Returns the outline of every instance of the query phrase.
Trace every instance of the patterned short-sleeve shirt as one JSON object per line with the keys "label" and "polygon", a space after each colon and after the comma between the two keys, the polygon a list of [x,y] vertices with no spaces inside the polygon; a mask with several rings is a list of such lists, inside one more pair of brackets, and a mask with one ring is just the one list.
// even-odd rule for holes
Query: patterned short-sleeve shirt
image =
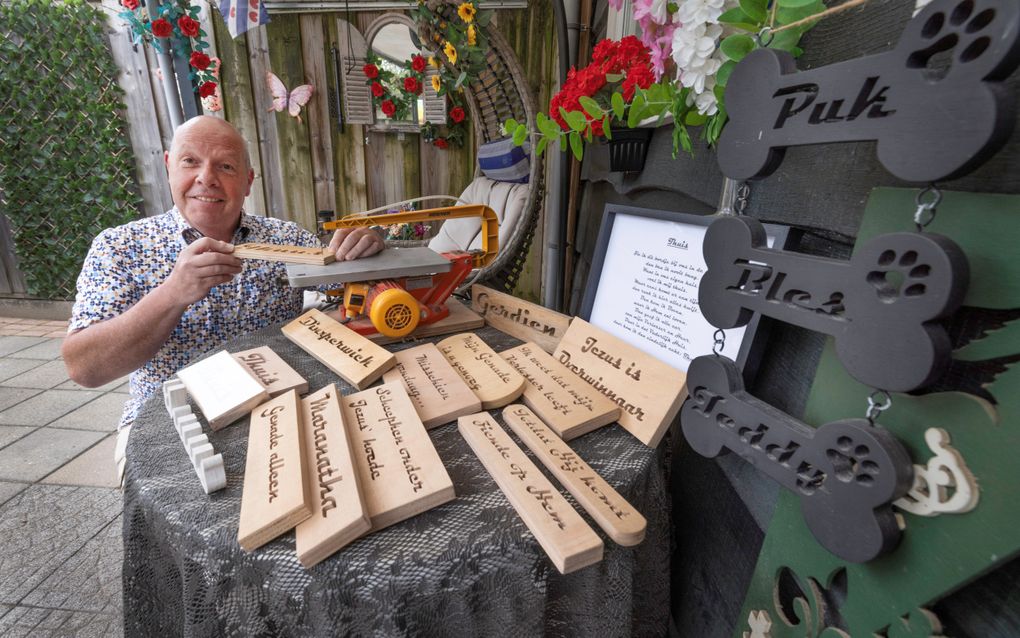
{"label": "patterned short-sleeve shirt", "polygon": [[[119,426],[132,424],[144,400],[161,390],[162,383],[204,353],[219,346],[233,337],[293,318],[301,311],[304,290],[287,286],[285,263],[243,259],[243,271],[230,282],[214,287],[206,297],[190,306],[156,356],[130,375],[130,393]],[[77,281],[77,294],[68,331],[78,330],[122,314],[169,277],[181,251],[187,246],[181,232],[189,226],[175,207],[165,214],[136,221],[103,231],[94,239]],[[293,222],[242,214],[241,222],[233,238],[234,243],[255,242],[285,245],[320,246],[319,239]]]}

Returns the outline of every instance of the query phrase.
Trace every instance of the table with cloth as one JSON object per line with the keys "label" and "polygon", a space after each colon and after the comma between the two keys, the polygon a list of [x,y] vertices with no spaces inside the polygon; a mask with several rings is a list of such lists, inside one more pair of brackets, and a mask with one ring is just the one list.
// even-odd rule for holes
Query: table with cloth
{"label": "table with cloth", "polygon": [[[203,426],[216,452],[224,457],[227,487],[206,496],[160,397],[148,399],[133,427],[129,441],[124,496],[124,618],[126,635],[193,636],[331,635],[500,636],[576,635],[591,636],[665,636],[669,611],[670,507],[667,474],[672,436],[651,450],[614,423],[572,441],[569,445],[648,519],[646,539],[634,547],[621,547],[609,539],[586,514],[582,515],[606,542],[603,561],[565,576],[559,573],[459,433],[455,421],[428,431],[454,485],[457,499],[357,540],[307,571],[296,559],[294,533],[289,532],[249,554],[240,550],[237,535],[247,445],[248,417],[216,433]],[[310,392],[335,382],[344,395],[356,390],[284,337],[277,325],[230,341],[221,348],[233,352],[268,345],[308,381]],[[475,333],[498,352],[521,342],[487,326]],[[422,344],[423,340],[387,346],[394,351]],[[504,427],[500,409],[491,412]],[[576,508],[576,501],[564,490],[560,490]],[[507,427],[515,442],[527,449]]]}

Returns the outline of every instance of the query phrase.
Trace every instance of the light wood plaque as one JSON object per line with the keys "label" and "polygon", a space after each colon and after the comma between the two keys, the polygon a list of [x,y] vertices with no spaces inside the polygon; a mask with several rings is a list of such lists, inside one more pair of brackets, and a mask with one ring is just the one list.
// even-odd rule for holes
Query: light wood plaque
{"label": "light wood plaque", "polygon": [[676,417],[687,395],[685,386],[686,374],[668,365],[581,319],[575,318],[553,356],[586,384],[622,408],[618,423],[650,448],[657,446],[671,423]]}
{"label": "light wood plaque", "polygon": [[481,401],[482,409],[487,410],[502,407],[514,401],[523,393],[525,386],[525,379],[474,333],[463,333],[443,340],[436,345],[454,369]]}
{"label": "light wood plaque", "polygon": [[450,299],[445,303],[451,312],[447,317],[431,324],[421,325],[409,335],[400,338],[388,337],[380,333],[376,333],[368,336],[370,340],[381,345],[412,339],[462,332],[483,327],[485,323],[482,317],[474,312],[464,304],[455,299]]}
{"label": "light wood plaque", "polygon": [[301,400],[303,434],[305,453],[305,483],[311,486],[311,516],[296,527],[296,549],[298,560],[308,569],[368,531],[371,525],[359,486],[357,473],[340,405],[340,396],[334,383]]}
{"label": "light wood plaque", "polygon": [[598,524],[616,543],[625,546],[637,545],[645,538],[646,519],[631,505],[526,406],[514,403],[503,410],[504,420],[510,427]]}
{"label": "light wood plaque", "polygon": [[285,245],[279,245],[264,243],[245,243],[234,245],[233,256],[242,259],[256,259],[290,263],[324,265],[335,262],[335,254],[327,248],[320,248]]}
{"label": "light wood plaque", "polygon": [[363,496],[374,531],[411,517],[455,498],[453,483],[401,383],[387,383],[361,392],[342,397],[341,402],[345,425],[349,434]]}
{"label": "light wood plaque", "polygon": [[245,415],[258,405],[269,399],[269,395],[260,383],[253,378],[228,352],[222,351],[182,369],[176,374],[184,384],[188,393],[201,410],[212,430],[219,430]]}
{"label": "light wood plaque", "polygon": [[525,523],[557,569],[564,575],[602,560],[604,546],[602,541],[565,499],[487,412],[458,418],[459,431]]}
{"label": "light wood plaque", "polygon": [[304,479],[304,465],[300,406],[297,393],[293,390],[255,408],[251,413],[246,463],[238,532],[238,540],[242,549],[250,552],[289,530],[311,515],[309,494],[310,486]]}
{"label": "light wood plaque", "polygon": [[291,389],[295,389],[300,394],[306,393],[308,389],[308,382],[267,345],[256,348],[234,353],[233,356],[253,378],[261,384],[271,398],[278,396]]}
{"label": "light wood plaque", "polygon": [[411,399],[424,426],[428,429],[451,422],[460,416],[477,412],[481,409],[481,402],[434,344],[429,343],[395,353],[397,360],[396,366],[383,375],[384,382],[400,382]]}
{"label": "light wood plaque", "polygon": [[502,352],[501,356],[525,378],[526,384],[523,394],[523,401],[539,415],[560,438],[569,440],[603,426],[616,421],[620,414],[619,407],[584,383],[551,356],[531,342]]}
{"label": "light wood plaque", "polygon": [[535,343],[551,354],[564,334],[572,319],[568,316],[481,285],[472,285],[472,310],[480,314],[486,323],[501,331],[525,341]]}
{"label": "light wood plaque", "polygon": [[359,390],[364,389],[396,364],[396,360],[393,354],[359,334],[347,328],[318,310],[311,309],[281,329],[285,336],[335,373]]}

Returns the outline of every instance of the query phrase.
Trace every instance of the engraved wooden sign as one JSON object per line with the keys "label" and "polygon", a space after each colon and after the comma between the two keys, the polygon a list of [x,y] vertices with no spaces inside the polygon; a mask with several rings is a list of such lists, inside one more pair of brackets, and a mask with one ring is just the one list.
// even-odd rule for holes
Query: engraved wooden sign
{"label": "engraved wooden sign", "polygon": [[428,429],[450,422],[463,415],[475,413],[481,409],[481,402],[434,344],[430,343],[396,353],[397,365],[383,375],[384,382],[401,382],[411,399],[424,426]]}
{"label": "engraved wooden sign", "polygon": [[245,243],[234,246],[233,255],[241,259],[256,259],[281,262],[303,264],[325,265],[335,261],[335,254],[327,248],[320,248],[262,243]]}
{"label": "engraved wooden sign", "polygon": [[219,430],[238,419],[269,398],[268,394],[261,384],[257,381],[226,351],[222,351],[182,369],[176,374],[184,384],[188,393],[201,410],[212,430]]}
{"label": "engraved wooden sign", "polygon": [[650,448],[657,446],[678,413],[687,395],[685,386],[686,374],[646,354],[637,348],[579,318],[575,318],[554,353],[554,357],[580,380],[621,408],[619,419],[620,425]]}
{"label": "engraved wooden sign", "polygon": [[581,458],[526,406],[515,404],[503,409],[504,420],[535,455],[611,538],[620,545],[627,546],[637,545],[645,538],[646,519]]}
{"label": "engraved wooden sign", "polygon": [[268,393],[271,398],[279,395],[291,389],[296,389],[299,394],[305,394],[308,389],[308,382],[291,367],[268,346],[262,346],[254,349],[233,353],[234,358],[243,366],[245,370],[259,382]]}
{"label": "engraved wooden sign", "polygon": [[410,400],[400,383],[387,383],[370,389],[343,397],[341,401],[344,420],[350,439],[361,489],[374,532],[456,498],[453,484]]}
{"label": "engraved wooden sign", "polygon": [[291,391],[255,408],[251,413],[246,463],[238,532],[238,540],[242,549],[250,552],[289,530],[311,515],[309,485],[304,479],[304,471],[300,406],[297,391]]}
{"label": "engraved wooden sign", "polygon": [[527,380],[522,400],[530,407],[564,440],[569,440],[617,420],[621,411],[617,405],[591,388],[568,369],[534,344],[527,343],[499,354]]}
{"label": "engraved wooden sign", "polygon": [[478,337],[471,333],[463,333],[443,340],[436,344],[451,365],[480,400],[483,411],[502,407],[516,400],[524,392],[525,380],[519,373]]}
{"label": "engraved wooden sign", "polygon": [[397,363],[394,355],[361,335],[349,329],[316,309],[311,309],[282,328],[283,334],[289,339],[357,389],[364,389]]}
{"label": "engraved wooden sign", "polygon": [[571,317],[478,284],[472,286],[472,309],[480,314],[486,322],[501,331],[526,341],[535,343],[551,354],[571,322]]}
{"label": "engraved wooden sign", "polygon": [[311,486],[311,516],[296,527],[296,549],[298,560],[308,569],[368,531],[371,525],[359,486],[352,450],[344,424],[340,403],[340,395],[335,385],[330,384],[301,401],[303,435],[305,454],[305,483]]}
{"label": "engraved wooden sign", "polygon": [[460,417],[457,422],[459,431],[535,537],[559,572],[566,574],[598,562],[602,559],[604,546],[602,541],[556,489],[488,413],[482,413]]}

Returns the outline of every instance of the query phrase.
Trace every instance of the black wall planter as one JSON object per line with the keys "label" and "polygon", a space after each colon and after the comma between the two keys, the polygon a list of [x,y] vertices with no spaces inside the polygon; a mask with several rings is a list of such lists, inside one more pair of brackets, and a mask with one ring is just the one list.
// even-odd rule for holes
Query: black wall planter
{"label": "black wall planter", "polygon": [[610,170],[614,172],[640,172],[644,166],[650,140],[655,129],[650,128],[620,129],[613,128],[612,133],[612,139],[608,141],[610,158]]}

